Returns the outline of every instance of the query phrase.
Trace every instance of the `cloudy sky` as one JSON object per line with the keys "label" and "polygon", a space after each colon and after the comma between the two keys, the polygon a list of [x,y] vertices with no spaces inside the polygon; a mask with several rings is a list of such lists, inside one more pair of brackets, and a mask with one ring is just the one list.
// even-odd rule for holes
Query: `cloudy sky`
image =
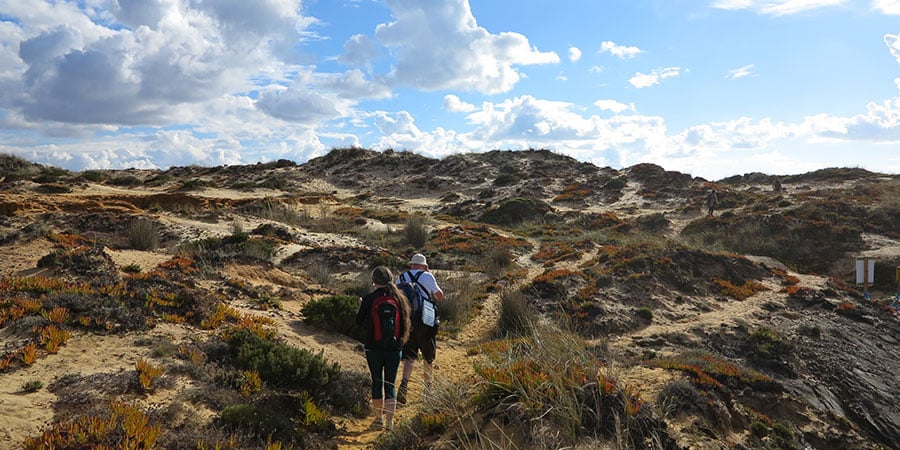
{"label": "cloudy sky", "polygon": [[0,152],[72,170],[103,168],[165,168],[192,164],[210,166],[290,159],[300,163],[339,147],[406,150],[437,158],[460,152],[545,148],[602,166],[621,168],[645,161],[712,180],[743,173],[797,174],[826,167],[860,167],[879,172],[900,173],[900,0],[17,0],[0,0]]}

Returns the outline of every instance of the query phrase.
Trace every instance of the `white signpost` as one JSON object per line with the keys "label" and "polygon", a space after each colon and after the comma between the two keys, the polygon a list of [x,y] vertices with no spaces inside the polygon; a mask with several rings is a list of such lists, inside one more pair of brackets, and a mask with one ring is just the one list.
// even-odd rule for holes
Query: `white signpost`
{"label": "white signpost", "polygon": [[868,286],[874,283],[874,268],[875,260],[869,257],[856,257],[856,284],[863,284],[863,290],[864,296],[867,300],[871,297],[868,291]]}

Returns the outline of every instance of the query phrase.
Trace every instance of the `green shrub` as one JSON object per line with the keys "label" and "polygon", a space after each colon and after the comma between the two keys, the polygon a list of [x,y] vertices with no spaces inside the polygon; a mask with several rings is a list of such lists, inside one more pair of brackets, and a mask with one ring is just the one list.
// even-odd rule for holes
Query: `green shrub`
{"label": "green shrub", "polygon": [[38,391],[44,387],[44,383],[39,380],[33,380],[23,383],[21,388],[23,392],[32,393]]}
{"label": "green shrub", "polygon": [[653,311],[648,307],[639,307],[636,312],[637,316],[643,319],[648,321],[652,321],[653,317]]}
{"label": "green shrub", "polygon": [[81,173],[81,178],[87,181],[96,183],[100,183],[110,178],[104,172],[93,170],[88,170]]}
{"label": "green shrub", "polygon": [[72,189],[70,187],[63,184],[51,183],[46,184],[42,184],[35,189],[37,193],[38,192],[46,194],[63,194],[72,192]]}
{"label": "green shrub", "polygon": [[753,435],[757,437],[764,437],[768,435],[770,429],[764,422],[756,420],[750,423],[749,428]]}
{"label": "green shrub", "polygon": [[109,184],[117,186],[136,186],[142,184],[141,180],[135,176],[131,175],[122,175],[109,179],[108,182]]}
{"label": "green shrub", "polygon": [[780,422],[773,423],[772,429],[780,438],[786,441],[792,441],[794,436],[790,427]]}
{"label": "green shrub", "polygon": [[502,173],[496,177],[493,183],[496,186],[507,186],[515,183],[520,180],[515,174],[509,173]]}
{"label": "green shrub", "polygon": [[340,369],[338,364],[328,362],[321,353],[315,354],[305,349],[301,349],[260,337],[242,328],[228,338],[229,349],[236,360],[236,365],[242,369],[257,371],[264,382],[272,386],[317,392],[326,387],[338,376]]}
{"label": "green shrub", "polygon": [[48,183],[56,183],[65,178],[69,177],[70,173],[66,170],[60,168],[54,167],[48,167],[44,168],[38,176],[34,177],[32,181],[43,184]]}
{"label": "green shrub", "polygon": [[200,190],[207,187],[215,187],[214,183],[206,180],[198,179],[192,179],[184,182],[182,184],[178,189],[180,191],[189,191]]}
{"label": "green shrub", "polygon": [[608,190],[619,190],[625,188],[627,185],[627,177],[617,177],[608,181],[603,187],[603,189]]}
{"label": "green shrub", "polygon": [[346,295],[324,297],[311,301],[304,305],[301,311],[306,322],[327,330],[337,332],[361,341],[364,340],[364,330],[356,324],[355,319],[358,308],[358,297]]}
{"label": "green shrub", "polygon": [[752,331],[748,337],[748,341],[750,353],[753,359],[759,360],[778,361],[788,350],[788,345],[780,334],[771,328],[761,327]]}
{"label": "green shrub", "polygon": [[537,220],[543,218],[551,209],[547,203],[541,200],[531,198],[517,197],[503,202],[498,208],[487,211],[483,214],[480,220],[487,223],[506,226],[519,224],[526,221],[533,220]]}

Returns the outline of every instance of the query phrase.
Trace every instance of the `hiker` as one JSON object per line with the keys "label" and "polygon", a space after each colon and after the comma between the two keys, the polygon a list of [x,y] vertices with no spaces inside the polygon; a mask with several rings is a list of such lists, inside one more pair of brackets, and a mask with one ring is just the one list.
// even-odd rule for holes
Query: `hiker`
{"label": "hiker", "polygon": [[777,177],[773,177],[772,186],[773,192],[777,193],[781,193],[783,189],[782,185],[779,178],[776,176]]}
{"label": "hiker", "polygon": [[[412,330],[409,339],[403,349],[403,371],[397,397],[398,402],[405,404],[408,391],[408,383],[420,350],[423,358],[423,378],[426,391],[430,388],[433,374],[433,363],[436,356],[436,337],[439,323],[432,311],[433,325],[429,326],[423,320],[422,311],[418,311],[414,305],[415,298],[410,298],[408,294],[412,312]],[[425,256],[421,254],[414,254],[409,263],[409,270],[398,277],[397,284],[401,285],[408,282],[413,285],[424,298],[433,301],[442,301],[445,295],[438,285],[434,275],[428,271],[428,266]],[[430,306],[423,303],[422,308]]]}
{"label": "hiker", "polygon": [[715,189],[710,189],[706,197],[706,201],[708,216],[712,216],[716,205],[718,204],[717,194]]}
{"label": "hiker", "polygon": [[359,309],[356,315],[356,324],[365,326],[366,332],[364,345],[366,361],[371,374],[372,384],[371,388],[372,400],[376,415],[373,425],[375,429],[393,429],[393,418],[396,406],[396,396],[395,383],[401,359],[403,346],[409,338],[411,329],[409,304],[404,295],[392,281],[394,276],[387,267],[379,266],[372,271],[373,292],[359,298]]}

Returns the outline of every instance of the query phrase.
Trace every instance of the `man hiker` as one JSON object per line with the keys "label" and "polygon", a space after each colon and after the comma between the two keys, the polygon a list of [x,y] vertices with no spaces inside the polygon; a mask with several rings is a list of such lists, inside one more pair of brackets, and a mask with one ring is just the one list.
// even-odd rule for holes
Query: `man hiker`
{"label": "man hiker", "polygon": [[715,208],[718,202],[716,190],[714,189],[710,189],[707,195],[706,200],[708,216],[712,216]]}
{"label": "man hiker", "polygon": [[425,323],[430,321],[426,313],[424,322],[422,312],[432,305],[425,305],[424,302],[438,302],[443,300],[444,294],[438,285],[434,275],[428,271],[428,266],[425,256],[421,254],[414,254],[409,263],[409,270],[398,277],[397,284],[402,285],[409,282],[424,299],[418,306],[415,296],[406,294],[413,311],[411,315],[413,323],[410,336],[403,348],[403,367],[401,380],[397,394],[397,401],[401,404],[405,404],[408,391],[408,383],[420,351],[423,361],[423,375],[425,390],[429,389],[432,381],[432,375],[433,364],[436,354],[436,336],[438,328],[438,323],[433,314],[434,309],[431,309],[430,326]]}

